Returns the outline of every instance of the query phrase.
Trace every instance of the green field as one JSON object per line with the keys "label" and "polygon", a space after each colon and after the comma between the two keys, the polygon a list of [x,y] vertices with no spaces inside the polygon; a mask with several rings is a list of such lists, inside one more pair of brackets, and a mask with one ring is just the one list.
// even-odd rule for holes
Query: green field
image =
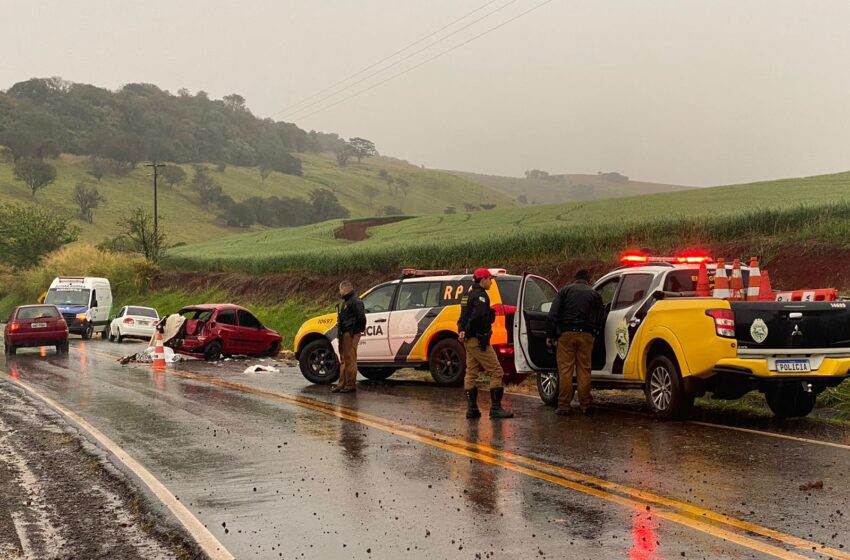
{"label": "green field", "polygon": [[504,193],[515,198],[525,196],[528,204],[554,204],[641,195],[687,190],[693,187],[630,180],[626,182],[610,180],[605,175],[575,174],[554,175],[546,179],[532,179],[516,177],[497,176],[458,171],[448,171],[446,172],[475,182]]}
{"label": "green field", "polygon": [[650,246],[660,250],[690,244],[743,240],[752,238],[823,239],[843,245],[850,236],[850,172],[838,174],[710,188],[626,198],[424,217],[372,228],[369,239],[358,243],[333,239],[332,233],[341,222],[331,222],[303,228],[272,230],[174,248],[166,265],[180,268],[264,271],[291,270],[343,271],[362,270],[394,271],[401,266],[457,267],[543,259],[564,259],[580,257],[607,258],[628,246]]}
{"label": "green field", "polygon": [[[330,188],[353,217],[374,216],[385,206],[396,206],[406,214],[441,214],[448,205],[463,210],[465,203],[490,203],[501,207],[515,204],[510,196],[465,179],[439,171],[428,170],[387,158],[366,160],[361,164],[352,162],[342,169],[330,156],[311,154],[297,154],[303,163],[304,177],[272,173],[262,185],[258,169],[230,166],[220,173],[208,165],[211,175],[222,187],[224,192],[238,202],[254,196],[305,197],[316,188]],[[74,187],[80,180],[95,183],[107,201],[94,212],[94,224],[76,221],[81,229],[80,241],[97,243],[116,232],[116,223],[123,214],[136,207],[152,208],[152,182],[148,168],[138,167],[125,177],[107,176],[98,183],[86,173],[86,158],[65,155],[49,162],[58,168],[58,180],[37,193],[36,204],[49,206],[61,213],[76,215],[72,195]],[[171,242],[194,242],[220,239],[224,236],[263,229],[259,227],[245,229],[226,227],[217,218],[219,208],[201,206],[186,184],[177,186],[172,190],[160,183],[159,196],[159,212]],[[24,184],[14,180],[11,163],[0,163],[0,202],[32,203],[30,192]],[[379,174],[382,169],[395,179],[403,179],[410,184],[406,197],[400,189],[397,194]],[[364,190],[371,187],[378,191],[370,205]],[[192,179],[192,167],[186,164],[187,182]]]}

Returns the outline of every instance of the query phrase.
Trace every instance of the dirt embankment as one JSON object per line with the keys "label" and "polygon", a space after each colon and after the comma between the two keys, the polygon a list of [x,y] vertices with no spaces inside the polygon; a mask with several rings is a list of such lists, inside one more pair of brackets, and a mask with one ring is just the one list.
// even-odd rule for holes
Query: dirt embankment
{"label": "dirt embankment", "polygon": [[375,218],[360,220],[355,220],[345,221],[342,227],[334,232],[335,239],[344,239],[352,241],[362,241],[368,238],[368,228],[394,223],[407,219],[407,217],[396,217]]}
{"label": "dirt embankment", "polygon": [[[193,272],[166,270],[161,273],[157,286],[193,292],[214,289],[230,294],[234,302],[261,302],[271,304],[297,299],[326,303],[334,300],[339,282],[349,278],[359,290],[364,290],[378,283],[397,278],[400,271],[388,272],[368,272],[345,274],[329,274],[286,272],[259,275],[229,272]],[[730,244],[706,247],[709,254],[730,257],[740,255],[743,260],[754,254],[763,255],[762,268],[768,268],[773,289],[793,289],[834,287],[843,292],[850,292],[850,252],[843,248],[818,244],[797,244],[784,247],[756,247]],[[617,266],[616,262],[590,259],[518,261],[488,264],[505,268],[511,273],[517,274],[527,271],[546,277],[559,286],[571,280],[578,269],[585,268],[596,278]],[[470,269],[480,265],[470,262]],[[464,268],[452,272],[465,273]]]}

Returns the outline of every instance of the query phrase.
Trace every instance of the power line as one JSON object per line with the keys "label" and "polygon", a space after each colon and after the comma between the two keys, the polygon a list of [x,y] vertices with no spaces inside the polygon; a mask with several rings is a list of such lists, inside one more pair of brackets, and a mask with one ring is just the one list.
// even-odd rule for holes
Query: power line
{"label": "power line", "polygon": [[489,12],[483,16],[436,40],[400,59],[378,70],[367,75],[362,78],[312,102],[296,110],[283,115],[283,118],[288,118],[318,104],[379,74],[419,54],[433,46],[465,30],[501,10],[516,2],[518,0],[510,0],[505,4]]}
{"label": "power line", "polygon": [[490,0],[484,4],[447,24],[433,32],[420,38],[404,47],[370,65],[324,88],[296,102],[269,116],[276,116],[302,104],[323,93],[377,66],[427,39],[428,39],[481,10],[494,3],[499,0]]}
{"label": "power line", "polygon": [[364,89],[350,95],[331,104],[317,110],[301,116],[300,119],[304,119],[324,111],[361,94],[367,92],[388,82],[412,71],[438,58],[470,43],[477,39],[494,31],[552,2],[554,0],[545,0],[545,1],[509,19],[504,22],[485,31],[463,42],[417,64],[403,71],[393,75]]}

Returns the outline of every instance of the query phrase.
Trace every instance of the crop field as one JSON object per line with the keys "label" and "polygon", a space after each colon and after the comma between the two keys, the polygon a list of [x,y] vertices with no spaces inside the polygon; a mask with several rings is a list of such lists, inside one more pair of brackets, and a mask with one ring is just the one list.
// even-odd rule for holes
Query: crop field
{"label": "crop field", "polygon": [[300,228],[271,230],[174,248],[166,266],[199,270],[241,270],[257,272],[296,270],[335,272],[362,270],[389,271],[404,266],[439,267],[463,267],[485,262],[492,265],[519,260],[612,257],[626,247],[650,247],[660,250],[689,245],[754,239],[769,240],[793,240],[816,239],[844,245],[850,236],[850,173],[782,180],[616,199],[415,218],[369,229],[370,238],[360,242],[333,240],[333,231],[342,225],[340,221]]}

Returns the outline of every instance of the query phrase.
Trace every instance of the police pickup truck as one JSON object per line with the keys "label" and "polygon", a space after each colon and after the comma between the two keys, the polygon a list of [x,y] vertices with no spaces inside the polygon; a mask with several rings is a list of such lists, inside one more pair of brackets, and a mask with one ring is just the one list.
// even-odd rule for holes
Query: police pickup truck
{"label": "police pickup truck", "polygon": [[[696,397],[710,393],[714,399],[736,399],[753,390],[764,393],[770,409],[779,417],[805,416],[813,409],[817,394],[844,381],[850,370],[850,313],[845,302],[730,301],[712,297],[695,297],[699,267],[698,259],[656,259],[623,267],[606,274],[593,285],[602,296],[607,315],[604,333],[596,339],[592,357],[592,386],[602,388],[643,388],[650,408],[662,420],[688,417]],[[546,344],[546,316],[558,290],[549,281],[538,276],[524,275],[518,297],[518,309],[513,326],[514,341],[518,342],[514,355],[517,373],[537,372],[539,396],[550,406],[557,402],[558,388],[555,354]],[[716,267],[706,256],[708,274],[713,278]],[[746,283],[749,271],[744,266],[742,275]]]}

